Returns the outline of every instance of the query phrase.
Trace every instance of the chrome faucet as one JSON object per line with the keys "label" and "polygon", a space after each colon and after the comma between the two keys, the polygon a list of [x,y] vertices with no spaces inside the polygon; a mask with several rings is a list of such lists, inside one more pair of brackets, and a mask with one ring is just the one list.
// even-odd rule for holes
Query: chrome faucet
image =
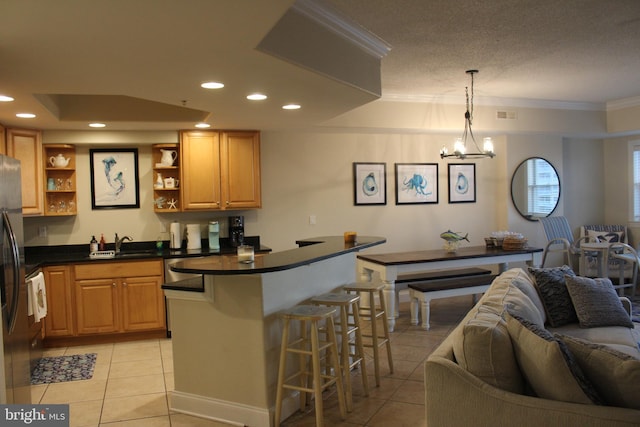
{"label": "chrome faucet", "polygon": [[116,232],[114,242],[115,240],[115,252],[116,254],[120,253],[120,251],[122,243],[126,240],[133,241],[133,239],[132,238],[128,236],[124,236],[121,238],[119,238],[117,233]]}

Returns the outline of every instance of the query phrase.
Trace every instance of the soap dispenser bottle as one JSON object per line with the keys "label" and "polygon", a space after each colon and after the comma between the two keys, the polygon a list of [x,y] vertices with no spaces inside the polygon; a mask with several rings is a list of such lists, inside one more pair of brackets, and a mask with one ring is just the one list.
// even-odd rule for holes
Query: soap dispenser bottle
{"label": "soap dispenser bottle", "polygon": [[99,249],[100,251],[104,251],[106,246],[105,240],[103,234],[101,234],[101,238],[99,244]]}
{"label": "soap dispenser bottle", "polygon": [[98,242],[95,237],[95,235],[93,235],[91,240],[90,243],[90,253],[93,253],[98,251]]}

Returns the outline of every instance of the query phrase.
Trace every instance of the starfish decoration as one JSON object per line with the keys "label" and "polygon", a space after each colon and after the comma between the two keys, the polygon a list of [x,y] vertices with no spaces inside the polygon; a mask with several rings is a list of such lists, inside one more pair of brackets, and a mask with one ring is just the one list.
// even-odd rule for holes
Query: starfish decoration
{"label": "starfish decoration", "polygon": [[177,209],[177,200],[172,198],[169,202],[169,209]]}

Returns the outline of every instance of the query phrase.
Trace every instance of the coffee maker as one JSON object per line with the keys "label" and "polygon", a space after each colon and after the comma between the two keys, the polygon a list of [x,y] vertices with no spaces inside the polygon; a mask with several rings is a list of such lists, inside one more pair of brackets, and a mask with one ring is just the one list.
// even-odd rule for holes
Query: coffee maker
{"label": "coffee maker", "polygon": [[230,216],[228,225],[229,227],[229,237],[230,243],[232,247],[237,247],[243,244],[244,238],[244,216]]}

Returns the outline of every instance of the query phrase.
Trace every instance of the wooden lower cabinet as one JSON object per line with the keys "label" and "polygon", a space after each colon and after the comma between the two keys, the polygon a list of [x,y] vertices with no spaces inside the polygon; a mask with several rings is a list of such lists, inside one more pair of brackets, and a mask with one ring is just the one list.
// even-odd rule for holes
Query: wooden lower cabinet
{"label": "wooden lower cabinet", "polygon": [[78,334],[114,333],[121,330],[119,318],[118,289],[118,285],[115,279],[96,279],[94,280],[77,280],[75,283],[76,307]]}
{"label": "wooden lower cabinet", "polygon": [[[163,261],[159,259],[141,261],[105,262],[74,264],[69,266],[47,267],[47,296],[49,307],[49,314],[45,323],[47,338],[73,338],[108,337],[118,340],[118,336],[126,336],[137,333],[155,332],[162,333],[166,330],[164,296],[161,286],[163,282]],[[63,270],[67,275],[62,275]]]}
{"label": "wooden lower cabinet", "polygon": [[148,277],[135,277],[87,280],[79,280],[75,281],[76,293],[76,306],[78,335],[87,334],[141,331],[165,327],[164,299],[161,287],[163,277],[153,276]]}
{"label": "wooden lower cabinet", "polygon": [[71,266],[65,265],[60,266],[50,266],[43,268],[43,273],[45,277],[47,305],[47,315],[44,320],[45,337],[56,337],[73,336],[75,333],[72,297],[72,289]]}

